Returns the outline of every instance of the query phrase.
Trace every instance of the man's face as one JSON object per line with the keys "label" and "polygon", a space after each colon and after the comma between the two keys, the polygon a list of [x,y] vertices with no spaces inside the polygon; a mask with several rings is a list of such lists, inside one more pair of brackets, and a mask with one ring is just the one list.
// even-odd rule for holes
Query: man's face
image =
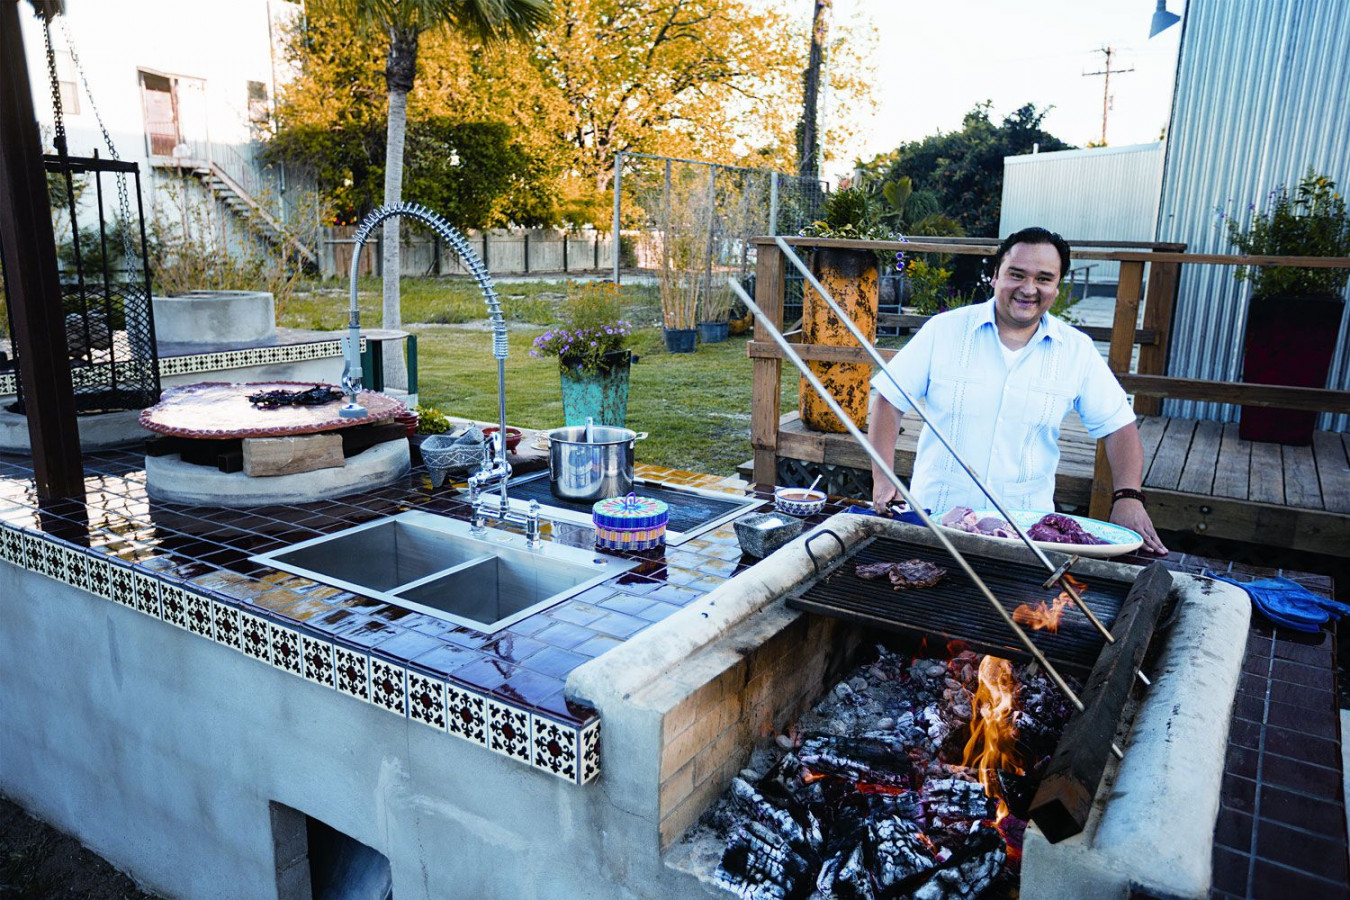
{"label": "man's face", "polygon": [[1053,303],[1057,295],[1061,274],[1061,263],[1059,254],[1054,245],[1017,243],[1006,253],[995,276],[994,289],[996,318],[999,324],[1018,330],[1034,327]]}

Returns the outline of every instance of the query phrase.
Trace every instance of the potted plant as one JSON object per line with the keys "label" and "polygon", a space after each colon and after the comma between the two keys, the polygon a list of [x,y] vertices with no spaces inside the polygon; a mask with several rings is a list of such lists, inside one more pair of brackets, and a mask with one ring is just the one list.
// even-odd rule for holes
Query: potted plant
{"label": "potted plant", "polygon": [[[875,342],[878,306],[878,253],[870,250],[817,248],[812,252],[811,265],[813,274],[869,340]],[[877,222],[866,195],[859,187],[838,190],[826,200],[824,219],[810,224],[800,234],[810,237],[885,240],[892,238],[890,232]],[[859,429],[866,429],[871,368],[869,364],[811,361],[807,364]],[[809,284],[804,291],[802,329],[804,343],[856,347],[854,338]],[[811,430],[840,433],[847,430],[802,377],[799,393],[799,404],[802,421]]]}
{"label": "potted plant", "polygon": [[699,300],[707,289],[712,208],[707,182],[691,167],[684,167],[676,175],[667,174],[666,189],[661,209],[660,290],[663,318],[663,336],[667,353],[693,353],[697,347]]}
{"label": "potted plant", "polygon": [[628,343],[632,333],[632,325],[622,318],[617,285],[610,283],[590,283],[570,290],[562,308],[561,323],[535,338],[530,355],[535,358],[556,357],[558,361],[566,426],[583,425],[589,416],[597,424],[625,426],[630,370],[632,356]]}
{"label": "potted plant", "polygon": [[[1279,266],[1238,267],[1236,279],[1252,283],[1244,345],[1243,378],[1244,382],[1307,387],[1325,387],[1338,339],[1348,273],[1346,269]],[[1350,257],[1350,221],[1343,196],[1336,192],[1336,182],[1310,168],[1292,193],[1283,185],[1270,194],[1266,211],[1253,210],[1245,228],[1229,217],[1227,224],[1230,241],[1239,252],[1250,255]],[[1305,446],[1311,443],[1317,412],[1242,406],[1239,431],[1241,439]]]}
{"label": "potted plant", "polygon": [[703,297],[698,324],[698,338],[700,342],[707,344],[725,342],[729,336],[731,301],[732,297],[730,288],[725,282],[725,278],[714,276],[714,283]]}

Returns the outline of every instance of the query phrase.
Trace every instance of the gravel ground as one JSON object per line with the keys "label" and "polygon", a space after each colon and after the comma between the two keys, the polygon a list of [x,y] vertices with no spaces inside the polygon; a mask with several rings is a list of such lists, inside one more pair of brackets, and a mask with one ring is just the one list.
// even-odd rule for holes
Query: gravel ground
{"label": "gravel ground", "polygon": [[141,891],[133,880],[73,838],[32,817],[15,804],[0,796],[0,900],[18,900],[24,898],[58,900],[160,900],[159,896]]}

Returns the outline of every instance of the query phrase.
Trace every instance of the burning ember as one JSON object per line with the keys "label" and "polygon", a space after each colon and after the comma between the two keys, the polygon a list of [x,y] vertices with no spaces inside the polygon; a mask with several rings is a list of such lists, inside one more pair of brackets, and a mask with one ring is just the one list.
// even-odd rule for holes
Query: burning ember
{"label": "burning ember", "polygon": [[967,898],[1008,894],[1016,880],[1026,808],[1072,709],[1033,666],[1015,666],[1007,660],[961,650],[946,661],[920,657],[909,660],[879,647],[879,657],[842,682],[787,735],[759,751],[699,826],[726,846],[714,878],[721,887],[747,900],[817,896],[852,898]]}
{"label": "burning ember", "polygon": [[[1034,605],[1022,604],[1015,608],[1012,615],[1013,620],[1017,623],[1030,626],[1034,630],[1047,630],[1052,633],[1057,633],[1064,609],[1073,601],[1068,591],[1062,591],[1048,607],[1044,600]],[[1084,594],[1087,586],[1066,573],[1064,577],[1078,593],[1081,598]]]}

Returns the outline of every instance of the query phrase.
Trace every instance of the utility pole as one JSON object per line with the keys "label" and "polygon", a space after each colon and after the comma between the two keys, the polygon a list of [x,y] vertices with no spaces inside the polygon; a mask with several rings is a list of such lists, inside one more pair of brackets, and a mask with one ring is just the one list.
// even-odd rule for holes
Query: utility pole
{"label": "utility pole", "polygon": [[820,149],[818,108],[825,49],[833,0],[814,0],[808,65],[803,74],[803,111],[797,127],[799,175],[812,178],[818,177]]}
{"label": "utility pole", "polygon": [[1083,77],[1091,77],[1100,75],[1105,76],[1104,85],[1101,135],[1100,144],[1105,147],[1106,142],[1108,111],[1110,107],[1110,97],[1109,84],[1111,75],[1133,72],[1135,68],[1121,69],[1115,69],[1111,67],[1112,59],[1116,51],[1108,45],[1097,50],[1105,55],[1105,66],[1103,70],[1095,72],[1083,73]]}

